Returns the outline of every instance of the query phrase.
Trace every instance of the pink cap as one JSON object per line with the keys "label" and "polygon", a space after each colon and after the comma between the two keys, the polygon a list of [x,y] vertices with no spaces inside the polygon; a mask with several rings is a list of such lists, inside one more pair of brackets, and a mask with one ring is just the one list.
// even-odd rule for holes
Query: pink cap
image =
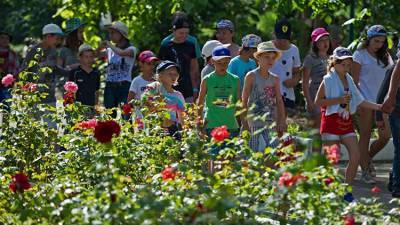
{"label": "pink cap", "polygon": [[314,29],[311,35],[311,39],[313,43],[317,42],[320,38],[324,36],[328,36],[330,35],[328,31],[327,32],[325,28],[318,28]]}
{"label": "pink cap", "polygon": [[152,51],[148,50],[144,51],[139,54],[138,60],[141,62],[146,62],[157,61],[159,60]]}

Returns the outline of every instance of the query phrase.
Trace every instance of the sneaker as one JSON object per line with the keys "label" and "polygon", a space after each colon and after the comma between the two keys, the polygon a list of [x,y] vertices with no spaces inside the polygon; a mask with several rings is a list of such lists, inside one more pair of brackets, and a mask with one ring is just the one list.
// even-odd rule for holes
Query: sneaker
{"label": "sneaker", "polygon": [[344,196],[343,199],[348,202],[350,203],[354,201],[355,200],[351,192],[347,192]]}
{"label": "sneaker", "polygon": [[361,179],[364,183],[371,184],[376,184],[376,182],[373,177],[369,174],[368,170],[364,170],[366,171],[362,171],[362,175]]}
{"label": "sneaker", "polygon": [[389,175],[389,182],[387,186],[389,192],[393,192],[393,181],[392,172],[390,172]]}
{"label": "sneaker", "polygon": [[392,197],[395,198],[400,198],[400,191],[393,191],[392,193]]}
{"label": "sneaker", "polygon": [[376,177],[376,170],[371,160],[368,165],[368,170],[369,174],[373,177]]}

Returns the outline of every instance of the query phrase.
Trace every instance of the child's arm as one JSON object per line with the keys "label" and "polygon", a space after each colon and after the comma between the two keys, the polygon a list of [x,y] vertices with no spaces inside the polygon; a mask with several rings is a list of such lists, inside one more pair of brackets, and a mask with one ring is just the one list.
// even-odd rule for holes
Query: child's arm
{"label": "child's arm", "polygon": [[[198,63],[197,58],[193,58],[191,61],[190,68],[190,74],[192,85],[194,92],[194,94],[193,92],[195,98],[194,100],[199,96],[197,96],[198,94],[195,90],[199,87],[200,81],[199,67]],[[197,91],[198,93],[198,90]]]}
{"label": "child's arm", "polygon": [[283,83],[287,88],[292,88],[296,86],[301,79],[301,78],[300,74],[302,69],[300,68],[302,67],[294,67],[293,70],[292,74],[293,74],[292,78],[290,79],[285,80]]}
{"label": "child's arm", "polygon": [[134,57],[135,55],[135,51],[131,48],[122,49],[112,44],[108,41],[106,42],[108,47],[112,49],[116,54],[122,57]]}
{"label": "child's arm", "polygon": [[203,121],[203,116],[204,104],[205,96],[206,98],[207,88],[206,79],[201,80],[199,96],[197,101],[198,107],[198,118],[199,118],[197,122],[198,126],[203,126],[202,119]]}
{"label": "child's arm", "polygon": [[[238,79],[237,84],[237,95],[236,93],[237,99],[239,101],[241,101],[241,92],[240,79]],[[242,117],[242,115],[238,115],[236,119],[237,119],[238,123],[240,124]],[[237,103],[237,102],[233,103],[236,105]],[[234,107],[236,108],[236,106]]]}
{"label": "child's arm", "polygon": [[99,90],[95,92],[95,105],[99,105],[99,101],[100,91]]}
{"label": "child's arm", "polygon": [[249,127],[247,119],[248,104],[248,100],[251,92],[251,88],[253,83],[254,77],[253,73],[248,73],[245,78],[243,91],[242,96],[242,104],[244,111],[245,109],[244,113],[241,114],[243,129],[245,130],[249,130]]}
{"label": "child's arm", "polygon": [[351,75],[355,84],[357,85],[355,86],[358,86],[359,78],[361,67],[362,66],[358,63],[354,61],[353,61],[351,69]]}
{"label": "child's arm", "polygon": [[280,81],[278,77],[276,77],[275,80],[275,91],[276,95],[277,113],[277,130],[279,135],[286,131],[286,114],[284,104],[280,91]]}
{"label": "child's arm", "polygon": [[367,101],[364,100],[359,106],[361,107],[370,109],[375,110],[381,110],[381,104],[378,104]]}
{"label": "child's arm", "polygon": [[127,99],[128,104],[129,103],[133,100],[131,99],[134,99],[136,95],[136,93],[132,91],[129,91]]}
{"label": "child's arm", "polygon": [[340,97],[330,99],[326,99],[325,94],[325,85],[323,80],[318,90],[317,95],[315,100],[315,104],[321,107],[323,107],[340,104],[349,104],[351,97],[351,95],[349,94],[344,95]]}
{"label": "child's arm", "polygon": [[310,84],[309,84],[311,69],[304,67],[303,74],[302,88],[303,92],[306,102],[307,106],[307,110],[310,112],[313,112],[315,106],[314,101],[314,99],[311,99],[310,93],[309,90]]}

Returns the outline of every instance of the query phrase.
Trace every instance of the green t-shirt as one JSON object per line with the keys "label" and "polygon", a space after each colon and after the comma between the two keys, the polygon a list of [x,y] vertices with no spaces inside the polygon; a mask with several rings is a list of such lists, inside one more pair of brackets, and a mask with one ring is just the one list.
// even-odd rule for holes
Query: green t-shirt
{"label": "green t-shirt", "polygon": [[228,72],[224,75],[218,75],[214,72],[213,72],[203,78],[207,86],[207,91],[205,103],[205,112],[206,128],[209,129],[225,125],[230,129],[238,129],[239,127],[235,115],[235,105],[238,100],[238,86],[239,78],[236,76]]}

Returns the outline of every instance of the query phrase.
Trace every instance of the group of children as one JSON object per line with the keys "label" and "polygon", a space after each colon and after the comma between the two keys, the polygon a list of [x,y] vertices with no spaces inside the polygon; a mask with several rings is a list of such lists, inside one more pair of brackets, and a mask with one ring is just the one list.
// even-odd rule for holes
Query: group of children
{"label": "group of children", "polygon": [[[303,79],[302,87],[310,120],[314,122],[315,128],[319,128],[324,145],[344,144],[349,152],[350,159],[346,172],[346,182],[351,183],[355,177],[358,165],[362,167],[362,179],[368,183],[373,183],[374,169],[371,162],[372,157],[384,147],[390,136],[388,118],[384,115],[377,124],[380,128],[378,140],[369,147],[374,112],[382,108],[377,102],[378,91],[387,72],[394,63],[387,51],[388,46],[386,29],[379,25],[372,26],[367,33],[367,39],[353,55],[348,49],[339,46],[332,52],[329,32],[323,28],[317,28],[311,34],[312,47],[302,66],[298,49],[291,41],[291,24],[286,20],[278,21],[275,26],[275,40],[263,42],[259,36],[252,34],[245,35],[240,46],[233,42],[234,26],[228,19],[217,22],[215,40],[207,41],[200,52],[198,41],[189,34],[189,25],[185,14],[176,14],[173,19],[172,34],[163,39],[158,56],[149,50],[143,51],[139,54],[137,48],[130,43],[128,28],[123,22],[114,22],[108,28],[110,41],[102,42],[98,50],[84,43],[82,34],[85,25],[76,18],[67,21],[67,44],[61,54],[54,53],[55,47],[60,38],[66,34],[55,24],[48,24],[43,29],[41,42],[32,48],[24,62],[22,68],[27,68],[31,59],[36,59],[41,66],[49,66],[57,69],[50,73],[41,71],[36,66],[28,69],[39,72],[41,82],[48,84],[49,95],[45,102],[50,103],[55,101],[52,87],[57,76],[57,70],[68,70],[68,79],[78,84],[77,100],[88,106],[98,105],[98,91],[100,87],[100,74],[93,66],[96,58],[105,58],[108,64],[106,72],[106,84],[104,92],[104,104],[106,108],[113,108],[134,99],[141,100],[146,96],[157,95],[163,96],[170,115],[161,125],[173,136],[179,140],[183,122],[182,114],[185,110],[185,102],[198,104],[198,125],[204,133],[209,135],[214,128],[226,125],[232,137],[237,136],[241,130],[247,130],[251,132],[250,147],[255,151],[260,151],[265,146],[275,147],[271,139],[273,124],[278,135],[283,134],[287,128],[286,119],[291,110],[295,108],[295,96],[294,87]],[[396,159],[393,168],[397,168],[393,173],[393,196],[400,196],[400,179],[399,164],[400,146],[396,146]],[[351,115],[358,112],[360,141],[358,141]],[[132,71],[137,57],[140,74],[132,80]],[[204,57],[205,65],[200,74],[198,60],[200,54]],[[237,115],[237,102],[241,102],[244,113]],[[34,56],[40,47],[44,53],[38,58]],[[137,109],[134,115],[139,118],[143,116]]]}

